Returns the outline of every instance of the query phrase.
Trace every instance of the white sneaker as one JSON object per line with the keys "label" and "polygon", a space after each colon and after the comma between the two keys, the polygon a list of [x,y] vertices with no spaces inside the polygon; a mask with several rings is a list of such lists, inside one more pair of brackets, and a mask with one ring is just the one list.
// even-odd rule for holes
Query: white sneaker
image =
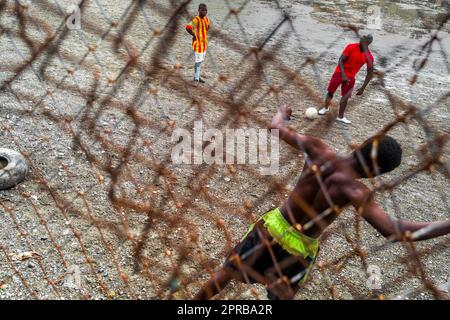
{"label": "white sneaker", "polygon": [[329,108],[321,108],[318,112],[319,115],[323,115],[327,113],[329,110]]}
{"label": "white sneaker", "polygon": [[351,124],[351,121],[349,120],[345,117],[341,118],[339,116],[336,118],[336,122],[337,121],[347,124]]}

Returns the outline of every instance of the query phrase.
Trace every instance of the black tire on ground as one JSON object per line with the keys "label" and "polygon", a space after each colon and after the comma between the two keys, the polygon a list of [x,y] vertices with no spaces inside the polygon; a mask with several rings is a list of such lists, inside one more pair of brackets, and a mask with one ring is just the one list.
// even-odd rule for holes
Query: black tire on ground
{"label": "black tire on ground", "polygon": [[0,190],[3,190],[11,188],[15,186],[24,180],[28,172],[28,166],[26,161],[24,157],[19,153],[10,149],[0,148]]}

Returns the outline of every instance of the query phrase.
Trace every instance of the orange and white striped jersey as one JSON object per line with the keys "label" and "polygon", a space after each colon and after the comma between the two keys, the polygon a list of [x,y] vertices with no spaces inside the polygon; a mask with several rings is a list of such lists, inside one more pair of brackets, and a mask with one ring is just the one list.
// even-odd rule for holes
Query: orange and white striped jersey
{"label": "orange and white striped jersey", "polygon": [[206,51],[208,43],[208,36],[207,34],[210,27],[210,21],[207,17],[201,18],[200,16],[196,16],[186,27],[186,29],[192,30],[196,36],[196,39],[192,41],[192,47],[195,52],[202,53]]}

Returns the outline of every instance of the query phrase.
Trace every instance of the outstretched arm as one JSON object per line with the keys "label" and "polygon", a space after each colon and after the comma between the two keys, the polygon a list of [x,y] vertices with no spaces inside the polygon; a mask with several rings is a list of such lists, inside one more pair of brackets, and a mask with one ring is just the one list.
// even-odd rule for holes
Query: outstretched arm
{"label": "outstretched arm", "polygon": [[384,236],[388,238],[392,238],[397,241],[405,238],[406,234],[410,233],[408,238],[415,241],[424,240],[433,238],[448,234],[450,233],[450,221],[420,222],[416,222],[401,220],[395,220],[387,215],[373,200],[369,200],[367,203],[362,205],[362,217],[368,222]]}
{"label": "outstretched arm", "polygon": [[374,73],[374,70],[373,66],[368,66],[366,76],[363,84],[357,91],[356,95],[362,95],[366,87],[372,78]]}
{"label": "outstretched arm", "polygon": [[299,134],[294,130],[286,127],[284,123],[290,119],[292,112],[291,108],[287,105],[283,105],[285,106],[280,107],[275,115],[272,120],[271,129],[278,129],[280,138],[293,147],[297,149],[305,152],[310,153],[314,141],[320,139]]}
{"label": "outstretched arm", "polygon": [[374,60],[372,55],[370,52],[366,51],[365,53],[366,55],[367,67],[367,71],[365,79],[363,84],[357,91],[356,95],[362,95],[366,87],[369,83],[373,77],[374,73]]}

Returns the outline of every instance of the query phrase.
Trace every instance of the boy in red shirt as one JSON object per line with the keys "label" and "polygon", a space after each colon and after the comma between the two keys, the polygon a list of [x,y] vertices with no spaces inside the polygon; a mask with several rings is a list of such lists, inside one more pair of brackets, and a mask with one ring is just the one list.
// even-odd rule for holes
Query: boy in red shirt
{"label": "boy in red shirt", "polygon": [[343,116],[355,83],[355,76],[363,65],[367,63],[367,72],[365,80],[362,86],[357,91],[356,95],[362,95],[367,85],[370,81],[373,75],[373,71],[374,59],[369,49],[369,45],[372,43],[373,39],[372,35],[366,35],[361,38],[359,43],[348,44],[345,48],[339,60],[339,63],[334,72],[327,88],[327,94],[324,107],[318,111],[319,115],[323,115],[329,111],[329,107],[334,93],[341,84],[341,97],[338,117],[335,119],[346,124],[350,124],[352,122]]}

